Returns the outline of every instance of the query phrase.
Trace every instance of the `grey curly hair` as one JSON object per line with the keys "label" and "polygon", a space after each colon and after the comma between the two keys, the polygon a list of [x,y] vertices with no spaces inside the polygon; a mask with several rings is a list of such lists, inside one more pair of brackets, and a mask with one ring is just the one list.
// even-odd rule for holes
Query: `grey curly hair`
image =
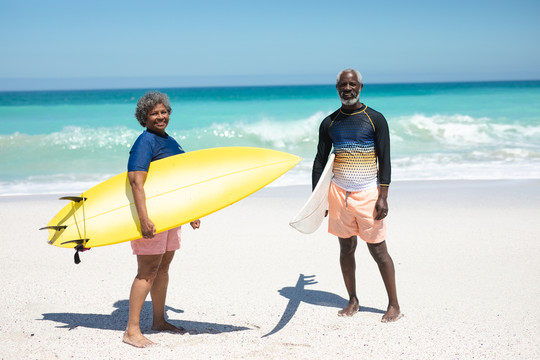
{"label": "grey curly hair", "polygon": [[146,123],[148,114],[153,108],[159,104],[163,104],[167,110],[170,115],[172,111],[170,104],[169,98],[166,94],[156,91],[150,91],[140,97],[137,103],[137,107],[135,112],[135,116],[141,125],[141,126],[146,127]]}

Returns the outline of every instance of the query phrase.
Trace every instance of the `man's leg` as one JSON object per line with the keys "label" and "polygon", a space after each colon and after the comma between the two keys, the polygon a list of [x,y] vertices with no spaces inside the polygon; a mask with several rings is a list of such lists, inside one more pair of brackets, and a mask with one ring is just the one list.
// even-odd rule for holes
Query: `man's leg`
{"label": "man's leg", "polygon": [[176,251],[167,251],[163,256],[155,279],[152,285],[150,292],[152,300],[153,312],[153,321],[152,330],[165,330],[182,333],[186,333],[185,329],[176,327],[165,320],[165,304],[169,278],[168,270]]}
{"label": "man's leg", "polygon": [[376,262],[378,266],[385,285],[389,300],[387,311],[382,318],[382,322],[390,322],[398,320],[401,316],[399,304],[398,302],[395,278],[395,270],[392,258],[390,256],[387,250],[386,242],[384,241],[377,244],[367,244],[371,255]]}
{"label": "man's leg", "polygon": [[349,295],[349,303],[347,307],[338,312],[338,316],[352,316],[359,311],[359,302],[356,293],[356,288],[355,271],[356,267],[355,260],[355,252],[357,245],[357,236],[353,236],[349,238],[340,238],[338,237],[340,245],[340,263],[345,285]]}

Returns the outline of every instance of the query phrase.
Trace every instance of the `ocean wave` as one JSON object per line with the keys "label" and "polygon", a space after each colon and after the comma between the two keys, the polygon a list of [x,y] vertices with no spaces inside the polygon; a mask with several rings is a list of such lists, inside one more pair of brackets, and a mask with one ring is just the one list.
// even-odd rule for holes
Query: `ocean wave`
{"label": "ocean wave", "polygon": [[65,151],[83,149],[93,151],[99,149],[113,150],[119,148],[130,147],[140,132],[123,127],[106,127],[94,128],[71,126],[67,126],[60,131],[47,134],[30,135],[16,132],[10,135],[0,135],[0,149],[7,152],[11,149],[28,149],[29,151],[44,150],[58,151],[59,150]]}
{"label": "ocean wave", "polygon": [[[476,118],[468,115],[416,115],[388,118],[392,142],[392,163],[394,180],[540,178],[540,125],[532,124],[509,123],[502,120],[483,117]],[[89,127],[67,126],[60,131],[35,135],[16,133],[9,135],[0,135],[0,168],[7,169],[0,174],[0,195],[35,193],[67,193],[80,192],[113,175],[125,171],[130,148],[142,130],[125,127]],[[319,125],[326,113],[316,112],[308,117],[285,121],[262,117],[252,122],[214,123],[208,126],[189,129],[170,129],[169,133],[188,151],[221,146],[249,146],[275,149],[299,155],[305,160],[270,186],[307,185],[311,184],[311,168],[316,151]]]}
{"label": "ocean wave", "polygon": [[535,148],[540,144],[540,125],[534,126],[515,123],[501,123],[486,117],[475,118],[467,115],[438,115],[428,116],[421,114],[416,114],[412,116],[392,118],[391,135],[398,145],[409,142],[415,145],[438,145],[449,149],[470,148],[492,145],[499,146],[508,145],[512,147],[521,146]]}
{"label": "ocean wave", "polygon": [[[322,112],[317,112],[307,117],[289,121],[277,121],[272,118],[262,117],[254,122],[241,121],[230,123],[215,123],[205,127],[196,127],[189,129],[176,129],[169,126],[168,133],[180,142],[183,147],[193,150],[211,147],[226,146],[255,146],[272,148],[282,150],[293,149],[304,143],[316,144],[318,137],[318,126],[326,114]],[[142,131],[120,126],[108,127],[96,127],[66,126],[62,130],[44,134],[31,135],[17,132],[10,135],[0,135],[0,149],[6,150],[15,149],[47,150],[66,151],[82,149],[89,151],[105,151],[130,148],[137,137]]]}
{"label": "ocean wave", "polygon": [[540,161],[491,161],[487,162],[471,161],[455,158],[451,156],[435,156],[427,155],[405,158],[401,158],[393,161],[392,166],[392,175],[393,181],[460,180],[504,180],[527,179],[540,179]]}
{"label": "ocean wave", "polygon": [[[536,158],[540,150],[540,125],[528,125],[499,122],[486,117],[475,118],[468,115],[432,115],[416,114],[412,116],[389,118],[393,152],[393,156],[406,156],[423,153],[453,152],[467,154],[472,151],[484,154],[478,158],[489,158],[488,151],[497,159],[501,156],[528,157]],[[188,151],[221,146],[249,146],[270,148],[294,153],[300,156],[314,156],[317,144],[319,124],[326,115],[324,112],[317,112],[307,117],[285,122],[263,117],[253,122],[214,123],[209,126],[189,129],[170,129],[169,133]],[[125,156],[142,129],[135,129],[124,127],[87,127],[67,126],[60,131],[47,134],[31,135],[17,133],[9,135],[0,135],[0,150],[7,156],[39,153],[44,157],[80,157],[84,154],[95,153],[97,158],[109,156],[115,152]]]}
{"label": "ocean wave", "polygon": [[0,196],[24,195],[43,194],[77,195],[90,188],[111,177],[113,174],[83,174],[61,173],[59,174],[54,174],[34,176],[29,176],[24,178],[5,181],[0,181]]}

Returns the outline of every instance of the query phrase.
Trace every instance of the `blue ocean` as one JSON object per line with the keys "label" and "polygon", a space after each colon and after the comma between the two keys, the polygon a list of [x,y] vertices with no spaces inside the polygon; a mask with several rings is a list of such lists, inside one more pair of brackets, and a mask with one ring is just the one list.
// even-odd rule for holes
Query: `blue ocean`
{"label": "blue ocean", "polygon": [[[540,179],[540,81],[515,82],[396,84],[366,84],[361,94],[361,101],[385,115],[390,127],[393,181],[421,180],[494,179]],[[143,130],[134,117],[136,100],[149,89],[16,92],[0,92],[0,195],[47,194],[76,194],[116,174],[125,171],[129,150],[134,141]],[[157,89],[170,95],[173,110],[167,131],[188,151],[220,146],[250,146],[276,149],[301,156],[304,161],[270,186],[309,185],[311,181],[311,167],[316,151],[319,125],[322,119],[340,106],[334,86],[330,85],[302,86],[187,88]]]}

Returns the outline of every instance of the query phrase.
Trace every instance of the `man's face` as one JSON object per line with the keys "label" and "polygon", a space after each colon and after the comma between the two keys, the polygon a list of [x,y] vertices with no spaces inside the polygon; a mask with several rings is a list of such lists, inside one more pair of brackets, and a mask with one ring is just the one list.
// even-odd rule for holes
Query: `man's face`
{"label": "man's face", "polygon": [[354,105],[359,102],[359,98],[360,92],[363,86],[358,80],[357,76],[355,72],[343,72],[336,86],[340,99],[343,105],[349,106]]}

